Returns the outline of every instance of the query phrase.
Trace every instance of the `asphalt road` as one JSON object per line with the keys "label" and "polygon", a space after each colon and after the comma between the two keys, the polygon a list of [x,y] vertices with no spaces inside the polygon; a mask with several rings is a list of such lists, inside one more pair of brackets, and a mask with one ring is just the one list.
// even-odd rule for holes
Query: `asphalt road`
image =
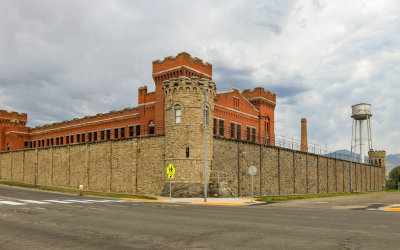
{"label": "asphalt road", "polygon": [[[400,249],[400,212],[390,212],[377,210],[381,206],[400,202],[400,193],[356,196],[318,199],[250,206],[211,206],[138,202],[75,196],[0,186],[0,224],[0,249],[167,249],[178,248],[201,249],[364,249]],[[30,200],[21,205],[21,200]]]}

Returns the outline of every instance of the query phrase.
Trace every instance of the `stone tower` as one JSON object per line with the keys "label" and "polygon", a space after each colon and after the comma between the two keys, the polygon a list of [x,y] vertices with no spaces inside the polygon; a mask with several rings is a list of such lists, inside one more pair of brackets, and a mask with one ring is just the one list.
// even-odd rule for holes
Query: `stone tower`
{"label": "stone tower", "polygon": [[[172,78],[163,82],[162,91],[163,89],[165,103],[164,107],[165,137],[167,148],[165,157],[166,161],[165,170],[170,163],[174,166],[176,171],[173,183],[172,193],[174,197],[178,197],[182,196],[189,197],[202,196],[204,181],[204,98],[203,90],[205,90],[206,97],[207,117],[207,175],[210,176],[210,171],[213,149],[213,133],[212,126],[214,106],[214,98],[216,94],[216,84],[209,79],[203,78],[180,76],[179,78]],[[169,191],[168,180],[166,177],[163,194],[167,195]]]}
{"label": "stone tower", "polygon": [[382,180],[380,180],[382,184],[382,190],[385,190],[386,188],[386,151],[369,151],[368,153],[369,157],[369,161],[370,165],[373,165],[378,166],[382,168],[381,172],[382,174],[380,178]]}

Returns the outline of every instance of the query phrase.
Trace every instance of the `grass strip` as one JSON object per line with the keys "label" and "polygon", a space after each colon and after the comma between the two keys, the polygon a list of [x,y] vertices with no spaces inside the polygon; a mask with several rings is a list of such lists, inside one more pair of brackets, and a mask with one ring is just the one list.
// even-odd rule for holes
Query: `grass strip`
{"label": "grass strip", "polygon": [[272,202],[287,201],[291,200],[308,199],[314,198],[331,197],[341,196],[358,195],[364,194],[379,193],[396,192],[400,192],[400,190],[386,190],[384,191],[373,191],[363,192],[343,193],[334,193],[314,194],[294,195],[271,196],[262,196],[256,197],[254,198],[258,201],[267,202]]}
{"label": "grass strip", "polygon": [[[38,185],[36,185],[11,181],[0,181],[0,185],[1,184],[9,186],[13,186],[39,190],[55,192],[74,194],[79,195],[79,190],[77,189],[73,189],[57,187],[53,187]],[[132,198],[147,199],[156,200],[157,198],[149,196],[141,195],[137,195],[118,193],[102,192],[90,191],[86,191],[84,190],[83,194],[86,195],[117,198]]]}

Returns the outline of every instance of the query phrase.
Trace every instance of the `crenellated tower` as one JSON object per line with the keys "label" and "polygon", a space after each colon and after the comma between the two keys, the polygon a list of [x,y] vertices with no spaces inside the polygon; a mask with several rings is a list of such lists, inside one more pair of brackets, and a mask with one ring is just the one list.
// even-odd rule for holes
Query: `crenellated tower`
{"label": "crenellated tower", "polygon": [[[209,177],[211,161],[213,152],[213,129],[212,125],[214,106],[214,98],[216,94],[216,86],[214,82],[208,79],[204,78],[180,76],[179,78],[172,78],[163,82],[162,90],[163,90],[165,102],[164,110],[165,130],[165,136],[167,148],[165,157],[166,161],[165,169],[169,164],[173,164],[176,170],[176,173],[173,186],[173,195],[190,197],[197,196],[201,196],[204,183],[204,101],[204,94],[206,95],[207,119],[207,172]],[[169,193],[168,179],[166,178],[163,193]]]}
{"label": "crenellated tower", "polygon": [[[164,117],[163,113],[164,109],[164,95],[162,91],[163,82],[172,78],[177,78],[181,76],[191,77],[195,77],[204,78],[210,80],[212,79],[212,64],[206,62],[196,57],[192,57],[189,53],[185,52],[181,52],[175,56],[170,56],[166,57],[162,60],[157,60],[153,61],[153,79],[155,83],[155,99],[154,97],[155,105],[155,124],[164,124]],[[156,129],[156,134],[162,134],[164,127],[159,125]]]}
{"label": "crenellated tower", "polygon": [[27,137],[28,128],[26,127],[27,119],[27,113],[8,112],[4,110],[0,110],[0,151],[13,150],[18,149],[22,149],[24,146],[24,141]]}

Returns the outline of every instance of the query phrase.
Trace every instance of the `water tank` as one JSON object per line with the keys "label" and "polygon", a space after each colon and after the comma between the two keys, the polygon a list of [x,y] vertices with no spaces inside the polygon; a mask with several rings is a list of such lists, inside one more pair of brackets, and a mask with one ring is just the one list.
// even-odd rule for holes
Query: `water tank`
{"label": "water tank", "polygon": [[361,103],[352,106],[352,116],[350,116],[356,120],[365,120],[372,116],[371,108],[371,104]]}

